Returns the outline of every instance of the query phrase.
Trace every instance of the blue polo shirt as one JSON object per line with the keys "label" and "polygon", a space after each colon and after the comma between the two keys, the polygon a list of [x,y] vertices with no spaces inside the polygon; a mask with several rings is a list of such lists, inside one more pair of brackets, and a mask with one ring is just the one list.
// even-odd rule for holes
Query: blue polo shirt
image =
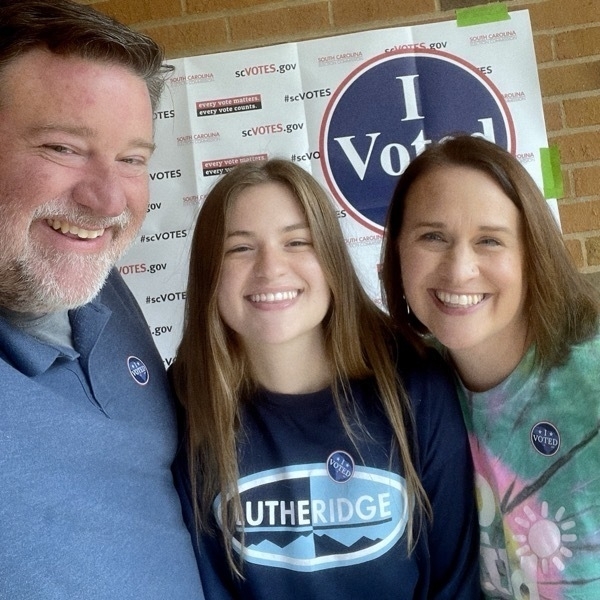
{"label": "blue polo shirt", "polygon": [[182,520],[180,504],[170,470],[177,443],[174,407],[162,363],[140,309],[118,273],[114,270],[96,301],[69,313],[75,352],[49,345],[0,319],[0,600],[116,599],[157,600],[201,600],[203,595],[190,538]]}

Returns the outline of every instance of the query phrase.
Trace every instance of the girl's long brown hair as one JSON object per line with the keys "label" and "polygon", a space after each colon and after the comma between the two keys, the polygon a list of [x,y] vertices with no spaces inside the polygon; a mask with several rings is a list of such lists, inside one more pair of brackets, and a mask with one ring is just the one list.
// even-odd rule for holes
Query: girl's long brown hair
{"label": "girl's long brown hair", "polygon": [[196,523],[199,530],[209,531],[210,515],[215,497],[221,493],[221,533],[232,572],[241,575],[241,562],[234,559],[231,542],[241,505],[237,491],[238,469],[237,442],[243,432],[240,420],[240,404],[256,387],[248,361],[235,337],[220,318],[217,306],[217,294],[222,263],[227,213],[232,202],[244,188],[267,182],[278,182],[288,186],[303,207],[312,235],[314,248],[331,290],[331,305],[323,323],[326,348],[333,375],[332,385],[340,418],[350,436],[349,417],[353,416],[350,380],[374,377],[379,394],[379,400],[394,431],[394,443],[405,471],[410,510],[410,521],[407,528],[409,549],[413,544],[421,515],[430,515],[430,506],[414,465],[410,441],[411,414],[405,391],[398,379],[393,348],[394,342],[388,317],[366,296],[355,272],[330,199],[313,177],[300,167],[288,161],[274,159],[269,161],[240,165],[220,179],[209,194],[200,211],[192,240],[183,335],[171,373],[177,395],[187,414],[187,446]]}

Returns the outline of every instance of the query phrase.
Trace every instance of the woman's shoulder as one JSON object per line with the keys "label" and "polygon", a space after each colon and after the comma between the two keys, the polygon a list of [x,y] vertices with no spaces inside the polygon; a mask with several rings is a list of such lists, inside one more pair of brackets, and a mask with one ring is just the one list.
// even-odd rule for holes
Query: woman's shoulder
{"label": "woman's shoulder", "polygon": [[578,343],[571,346],[571,353],[570,360],[581,361],[582,359],[595,360],[600,354],[600,331],[597,331],[593,336]]}
{"label": "woman's shoulder", "polygon": [[540,378],[554,388],[561,389],[571,388],[576,395],[584,391],[588,394],[593,390],[600,390],[600,373],[597,368],[600,361],[600,334],[571,346],[567,359],[560,363],[541,373]]}

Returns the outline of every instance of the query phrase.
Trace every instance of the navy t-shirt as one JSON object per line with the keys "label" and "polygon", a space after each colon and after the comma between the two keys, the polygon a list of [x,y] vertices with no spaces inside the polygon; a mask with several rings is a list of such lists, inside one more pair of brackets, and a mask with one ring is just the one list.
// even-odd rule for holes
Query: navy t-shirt
{"label": "navy t-shirt", "polygon": [[[243,407],[243,429],[239,436],[239,487],[243,513],[243,533],[236,534],[233,541],[235,553],[243,552],[243,581],[231,576],[219,536],[193,535],[206,598],[222,599],[228,596],[249,599],[357,599],[373,598],[470,600],[479,597],[478,566],[478,532],[475,512],[472,468],[465,431],[452,380],[441,363],[433,358],[427,361],[412,360],[402,371],[404,383],[412,402],[415,426],[412,434],[416,464],[433,509],[433,522],[425,522],[411,555],[407,551],[408,506],[403,467],[392,442],[392,433],[371,380],[352,382],[353,408],[349,410],[352,438],[346,432],[336,410],[331,389],[310,394],[288,395],[261,391]],[[176,467],[186,520],[194,533],[185,460],[182,456]],[[218,514],[219,496],[213,505],[213,514]]]}

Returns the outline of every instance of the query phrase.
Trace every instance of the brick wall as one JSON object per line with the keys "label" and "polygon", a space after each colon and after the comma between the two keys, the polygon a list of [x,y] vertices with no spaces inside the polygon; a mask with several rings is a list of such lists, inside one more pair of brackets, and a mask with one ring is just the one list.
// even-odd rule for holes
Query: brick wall
{"label": "brick wall", "polygon": [[[507,0],[508,10],[529,9],[531,17],[549,141],[559,147],[564,181],[564,197],[558,201],[565,240],[579,268],[600,287],[600,13],[597,0]],[[80,0],[152,36],[165,47],[168,57],[175,58],[316,38],[365,30],[452,19],[456,8],[482,4],[484,0],[124,0]]]}

